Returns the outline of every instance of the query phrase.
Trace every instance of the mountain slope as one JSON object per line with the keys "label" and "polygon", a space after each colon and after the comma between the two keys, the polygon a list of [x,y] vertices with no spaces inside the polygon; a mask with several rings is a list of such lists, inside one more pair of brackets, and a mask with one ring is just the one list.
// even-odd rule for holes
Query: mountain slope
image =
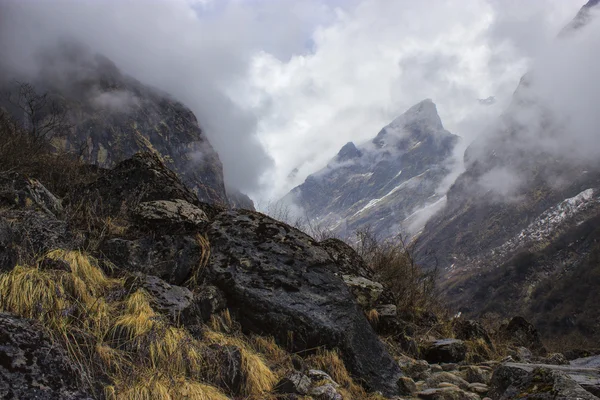
{"label": "mountain slope", "polygon": [[192,111],[166,93],[145,85],[131,77],[124,74],[107,58],[93,53],[82,45],[71,42],[66,42],[56,48],[45,52],[42,57],[43,65],[37,79],[31,83],[39,93],[48,93],[68,107],[72,129],[55,133],[52,140],[57,148],[78,152],[85,160],[102,167],[108,168],[140,151],[150,151],[155,153],[189,185],[201,200],[213,203],[226,204],[228,200],[225,188],[221,161],[206,137]]}
{"label": "mountain slope", "polygon": [[300,206],[308,218],[342,236],[350,235],[357,229],[370,227],[376,232],[385,236],[393,236],[410,228],[416,217],[410,214],[426,205],[439,204],[444,201],[443,196],[436,193],[436,189],[449,171],[447,163],[459,138],[444,129],[435,105],[431,100],[424,100],[411,108],[380,131],[374,139],[358,147],[352,142],[345,145],[326,167],[308,177],[304,183],[295,188],[283,199],[284,203]]}
{"label": "mountain slope", "polygon": [[[441,266],[446,297],[451,304],[465,312],[475,314],[490,312],[503,315],[520,313],[533,319],[546,335],[573,333],[600,338],[600,315],[592,305],[598,301],[598,233],[595,227],[600,217],[600,162],[593,158],[579,156],[569,146],[560,147],[555,144],[570,144],[569,137],[578,138],[577,124],[565,124],[547,103],[548,99],[539,96],[534,89],[537,75],[534,70],[521,80],[508,109],[493,128],[469,147],[465,153],[466,170],[448,191],[446,207],[428,222],[421,235],[419,249],[424,253],[434,250],[434,256],[423,257],[423,263]],[[567,29],[579,29],[578,21],[582,21],[596,2],[589,2]]]}

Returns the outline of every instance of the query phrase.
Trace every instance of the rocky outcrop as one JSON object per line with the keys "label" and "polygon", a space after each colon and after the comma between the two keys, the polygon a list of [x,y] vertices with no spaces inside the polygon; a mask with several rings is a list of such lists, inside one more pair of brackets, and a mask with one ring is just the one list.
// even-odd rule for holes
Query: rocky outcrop
{"label": "rocky outcrop", "polygon": [[[540,95],[536,86],[536,73],[534,69],[523,77],[515,92],[511,103],[499,119],[493,123],[469,146],[464,155],[465,169],[448,191],[446,205],[429,220],[420,236],[417,251],[423,264],[434,263],[439,269],[446,298],[450,305],[469,316],[493,313],[506,317],[521,313],[550,335],[565,334],[577,329],[585,337],[595,330],[598,312],[591,304],[597,303],[598,272],[595,268],[600,250],[597,245],[600,234],[597,228],[600,217],[600,167],[596,159],[583,160],[572,156],[573,151],[562,150],[562,140],[575,134],[573,127],[560,121],[545,95]],[[574,29],[584,29],[598,7],[598,1],[590,1],[567,30],[574,34]],[[543,146],[548,141],[556,144],[555,149]],[[524,112],[532,117],[524,122]],[[573,314],[574,309],[586,311]],[[579,293],[591,293],[587,297]]]}
{"label": "rocky outcrop", "polygon": [[527,398],[546,399],[569,399],[594,400],[599,399],[593,393],[599,394],[600,374],[597,369],[562,366],[553,366],[538,364],[505,363],[495,370],[490,387],[490,397],[503,400],[523,398]]}
{"label": "rocky outcrop", "polygon": [[4,313],[0,313],[0,397],[6,399],[90,400],[94,398],[91,392],[87,394],[81,391],[85,384],[85,379],[68,358],[65,350],[47,336],[40,325],[30,320],[23,319]]}
{"label": "rocky outcrop", "polygon": [[331,272],[337,268],[327,253],[311,238],[297,230],[261,214],[247,211],[229,211],[218,214],[208,231],[212,254],[206,278],[225,292],[229,308],[235,311],[241,325],[247,331],[272,335],[281,343],[290,345],[297,350],[313,349],[322,346],[340,348],[346,365],[353,375],[365,382],[368,388],[392,394],[397,390],[396,382],[400,375],[399,368],[377,337],[352,297],[342,279]]}
{"label": "rocky outcrop", "polygon": [[59,132],[52,140],[56,148],[74,151],[87,161],[104,168],[110,168],[139,152],[152,152],[181,178],[190,189],[203,201],[227,205],[227,200],[221,162],[191,110],[168,94],[146,85],[122,73],[112,61],[101,55],[94,53],[78,43],[69,41],[44,54],[37,84],[52,96],[58,96],[68,108],[72,129]]}
{"label": "rocky outcrop", "polygon": [[165,200],[169,201],[182,200],[193,205],[199,205],[198,198],[181,181],[176,174],[167,168],[159,157],[152,153],[145,152],[136,154],[131,158],[120,163],[114,168],[104,173],[94,182],[73,193],[69,198],[71,205],[83,201],[96,205],[98,212],[102,215],[115,216],[122,212],[123,208],[130,209],[141,203]]}

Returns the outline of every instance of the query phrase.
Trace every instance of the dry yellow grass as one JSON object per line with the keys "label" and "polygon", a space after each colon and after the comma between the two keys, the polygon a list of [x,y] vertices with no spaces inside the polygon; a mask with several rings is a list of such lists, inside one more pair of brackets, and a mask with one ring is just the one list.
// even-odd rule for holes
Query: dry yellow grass
{"label": "dry yellow grass", "polygon": [[204,333],[204,338],[207,342],[217,344],[228,346],[234,346],[238,348],[241,354],[243,379],[241,392],[247,396],[252,396],[261,395],[270,392],[278,381],[278,377],[271,370],[266,364],[265,359],[246,344],[247,343],[239,338],[225,335],[223,333],[207,329]]}
{"label": "dry yellow grass", "polygon": [[[227,311],[213,317],[209,327],[205,327],[201,340],[194,337],[184,328],[172,325],[153,309],[151,296],[142,289],[125,296],[106,296],[113,291],[124,292],[123,281],[109,278],[100,269],[96,260],[80,252],[58,250],[45,256],[69,264],[70,271],[41,269],[37,267],[18,266],[8,273],[0,274],[0,310],[42,321],[52,335],[66,347],[71,358],[94,379],[96,373],[112,382],[104,388],[104,397],[113,400],[190,400],[228,400],[227,394],[251,399],[266,399],[275,398],[272,392],[275,385],[283,375],[292,369],[291,355],[277,345],[273,338],[254,336],[249,339],[239,334],[239,326]],[[336,351],[320,351],[306,360],[310,366],[327,371],[342,387],[340,391],[346,399],[376,400],[354,383]],[[240,351],[242,381],[239,393],[225,392],[212,385],[222,385],[220,365],[209,358],[207,347],[214,344],[237,347]]]}
{"label": "dry yellow grass", "polygon": [[369,322],[374,323],[376,324],[379,320],[379,316],[380,318],[378,311],[375,309],[370,309],[366,314],[366,316],[369,321]]}

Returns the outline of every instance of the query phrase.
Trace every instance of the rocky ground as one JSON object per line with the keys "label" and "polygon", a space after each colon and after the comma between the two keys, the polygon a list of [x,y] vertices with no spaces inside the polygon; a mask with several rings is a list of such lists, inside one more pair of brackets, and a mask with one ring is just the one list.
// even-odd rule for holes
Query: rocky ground
{"label": "rocky ground", "polygon": [[488,332],[480,322],[456,318],[449,320],[421,310],[400,310],[385,282],[377,282],[369,266],[345,243],[331,239],[320,243],[298,230],[255,211],[228,209],[203,203],[155,155],[141,153],[109,170],[81,170],[88,175],[59,198],[38,181],[13,171],[0,176],[0,397],[10,399],[334,399],[595,399],[600,393],[600,358],[589,353],[549,354],[534,327],[518,316],[494,332]]}

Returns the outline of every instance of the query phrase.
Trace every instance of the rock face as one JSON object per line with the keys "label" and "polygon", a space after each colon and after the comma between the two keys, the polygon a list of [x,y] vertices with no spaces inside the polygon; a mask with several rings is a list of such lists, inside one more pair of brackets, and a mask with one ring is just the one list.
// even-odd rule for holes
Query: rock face
{"label": "rock face", "polygon": [[294,204],[303,208],[308,217],[343,237],[353,234],[357,230],[369,226],[377,233],[384,237],[390,237],[407,230],[415,232],[421,227],[418,214],[412,214],[423,206],[438,207],[444,203],[444,197],[436,193],[436,189],[449,171],[446,165],[459,138],[444,129],[435,105],[431,100],[425,100],[411,108],[380,131],[372,141],[358,147],[351,143],[346,144],[324,169],[309,176],[304,183],[294,189],[282,200],[283,204]]}
{"label": "rock face", "polygon": [[[549,335],[559,335],[575,328],[586,337],[597,330],[598,311],[592,305],[599,301],[597,260],[600,255],[598,223],[600,219],[600,165],[596,159],[575,159],[567,152],[538,145],[572,135],[571,126],[563,126],[536,88],[536,70],[523,77],[510,105],[499,120],[478,138],[465,152],[465,172],[459,176],[448,192],[446,206],[428,221],[419,239],[418,253],[427,249],[434,250],[432,257],[419,260],[426,264],[435,260],[440,270],[447,300],[450,305],[468,315],[495,313],[504,316],[523,315]],[[589,2],[580,14],[592,17],[591,7],[597,7],[596,2]],[[533,127],[532,120],[523,121],[524,112],[541,123]],[[573,309],[586,311],[574,315]],[[578,29],[588,29],[582,23]]]}
{"label": "rock face", "polygon": [[43,328],[32,321],[18,318],[4,313],[0,313],[0,397],[4,399],[37,399],[60,400],[90,399],[94,398],[80,391],[84,379],[69,361],[64,350],[43,334]]}
{"label": "rock face", "polygon": [[[597,369],[562,366],[557,366],[534,364],[506,363],[496,369],[492,378],[489,396],[493,398],[502,400],[526,398],[547,399],[580,399],[584,400],[599,399],[593,394],[598,394],[600,390],[600,373]],[[522,397],[525,393],[529,397]]]}
{"label": "rock face", "polygon": [[333,273],[338,268],[326,252],[311,238],[297,230],[261,214],[247,211],[229,211],[218,214],[208,231],[212,252],[207,278],[226,293],[229,308],[235,311],[240,322],[245,330],[257,333],[273,335],[281,343],[285,343],[298,350],[312,349],[320,346],[339,347],[344,357],[344,362],[353,375],[365,382],[370,389],[393,395],[397,390],[396,382],[400,375],[400,369],[379,340],[352,297],[342,279]]}
{"label": "rock face", "polygon": [[[101,167],[109,168],[141,151],[154,153],[171,169],[175,171],[200,199],[207,202],[227,204],[221,161],[204,134],[194,114],[185,106],[167,94],[143,84],[121,72],[113,62],[103,56],[95,54],[77,43],[65,43],[46,55],[37,85],[62,99],[69,106],[73,130],[54,137],[53,142],[56,147],[82,153],[86,160]],[[68,77],[57,75],[58,70],[63,71]]]}

